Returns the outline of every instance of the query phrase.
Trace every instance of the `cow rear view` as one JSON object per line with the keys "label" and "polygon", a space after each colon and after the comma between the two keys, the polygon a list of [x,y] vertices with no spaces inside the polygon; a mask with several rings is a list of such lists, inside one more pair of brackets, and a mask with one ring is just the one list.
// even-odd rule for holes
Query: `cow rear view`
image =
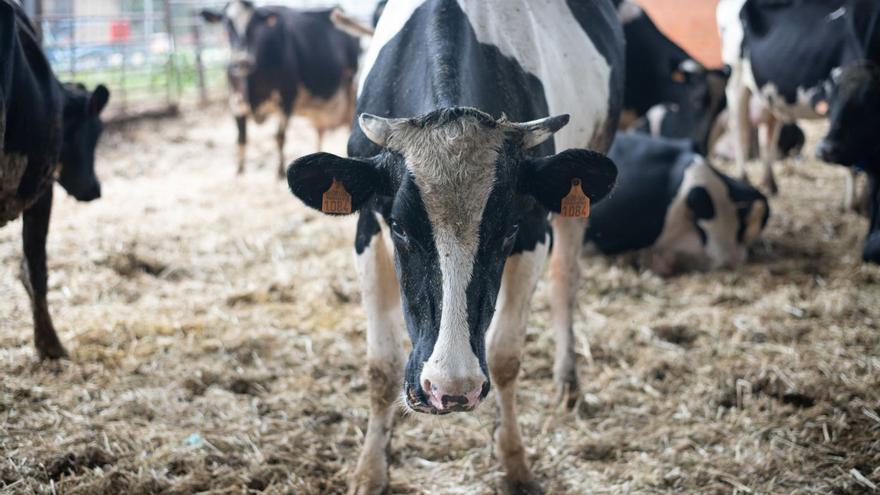
{"label": "cow rear view", "polygon": [[325,131],[351,125],[353,117],[355,95],[353,87],[360,51],[359,39],[337,28],[333,21],[333,9],[301,11],[283,7],[258,7],[248,0],[235,0],[228,3],[222,11],[204,10],[200,14],[209,23],[224,23],[231,47],[231,58],[227,68],[230,91],[230,106],[235,118],[238,134],[238,174],[245,171],[247,132],[247,117],[251,117],[260,124],[270,115],[277,115],[279,122],[275,138],[279,157],[277,172],[280,179],[284,174],[284,151],[286,129],[291,115],[302,115],[310,120],[318,134],[317,149],[321,150]]}

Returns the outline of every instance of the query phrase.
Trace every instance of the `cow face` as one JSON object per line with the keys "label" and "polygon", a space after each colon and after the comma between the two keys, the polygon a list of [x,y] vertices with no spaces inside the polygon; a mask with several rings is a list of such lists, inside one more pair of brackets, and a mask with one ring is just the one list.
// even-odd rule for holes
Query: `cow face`
{"label": "cow face", "polygon": [[828,103],[821,101],[815,106],[821,111],[827,109],[830,126],[828,133],[817,148],[817,157],[828,162],[849,166],[862,163],[872,165],[880,159],[880,142],[877,132],[880,127],[880,67],[872,63],[866,62],[847,67],[841,72],[835,75]]}
{"label": "cow face", "polygon": [[256,54],[254,50],[261,38],[271,35],[272,28],[276,26],[278,19],[277,14],[267,10],[255,8],[253,2],[246,0],[236,0],[228,3],[222,11],[218,11],[206,9],[200,13],[206,22],[213,23],[223,22],[226,28],[231,49],[231,55],[228,70],[230,78],[245,78],[253,71],[256,63]]}
{"label": "cow face", "polygon": [[[288,168],[288,181],[294,195],[313,208],[320,208],[322,195],[336,179],[351,195],[353,212],[374,197],[386,198],[391,205],[384,217],[391,230],[404,317],[413,346],[405,371],[405,403],[413,410],[437,414],[473,409],[488,393],[489,385],[485,352],[485,333],[492,318],[505,261],[517,241],[519,220],[539,207],[558,212],[575,179],[580,180],[585,193],[595,202],[607,195],[616,177],[616,167],[605,156],[585,150],[571,150],[541,158],[530,157],[525,151],[544,142],[569,121],[567,115],[526,123],[513,123],[470,108],[448,108],[410,119],[386,119],[364,114],[358,120],[365,135],[383,149],[380,154],[368,159],[346,159],[322,153],[299,159]],[[542,233],[539,243],[548,241]]]}
{"label": "cow face", "polygon": [[64,85],[63,138],[60,156],[61,169],[58,181],[66,191],[80,201],[89,201],[99,198],[101,194],[100,184],[94,170],[94,159],[96,146],[103,129],[100,114],[109,100],[109,91],[101,84],[92,92],[88,92],[82,85]]}
{"label": "cow face", "polygon": [[734,268],[746,261],[749,247],[760,235],[767,223],[770,211],[766,197],[748,184],[723,175],[701,160],[687,169],[674,205],[670,208],[663,236],[658,242],[658,248],[669,257],[659,259],[659,266],[654,266],[655,271],[665,275],[680,271],[697,270],[707,271],[723,268]]}

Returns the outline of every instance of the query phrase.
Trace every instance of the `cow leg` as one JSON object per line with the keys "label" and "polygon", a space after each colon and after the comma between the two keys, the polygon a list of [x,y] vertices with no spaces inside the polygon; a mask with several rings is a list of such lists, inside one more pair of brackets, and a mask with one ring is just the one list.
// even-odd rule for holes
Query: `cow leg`
{"label": "cow leg", "polygon": [[53,197],[52,191],[50,187],[37,202],[23,213],[23,241],[24,259],[21,265],[20,277],[30,297],[33,316],[35,345],[40,359],[58,359],[68,356],[57,335],[49,312],[47,300],[47,285],[46,244]]}
{"label": "cow leg", "polygon": [[279,180],[285,179],[285,166],[284,151],[286,131],[290,118],[288,114],[282,114],[280,117],[278,129],[276,133],[276,141],[279,159],[278,163],[277,176]]}
{"label": "cow leg", "polygon": [[739,175],[742,180],[748,182],[748,175],[746,169],[747,154],[750,147],[751,133],[751,125],[749,116],[751,92],[745,84],[742,65],[738,63],[732,70],[731,76],[726,91],[729,107],[729,130],[732,134],[733,140],[734,157]]}
{"label": "cow leg", "polygon": [[387,453],[391,438],[395,400],[401,395],[405,355],[403,351],[403,320],[400,305],[399,288],[391,255],[374,213],[364,212],[359,219],[356,246],[356,261],[364,306],[367,314],[367,356],[369,375],[370,413],[364,444],[351,484],[349,494],[362,495],[383,493],[387,488],[389,479]]}
{"label": "cow leg", "polygon": [[247,125],[246,116],[237,116],[235,117],[238,134],[237,140],[238,148],[238,168],[237,173],[240,175],[244,173],[245,169],[246,146],[247,138]]}
{"label": "cow leg", "polygon": [[317,133],[317,152],[322,152],[323,148],[324,137],[326,130],[322,128],[318,128],[316,129]]}
{"label": "cow leg", "polygon": [[760,150],[764,171],[763,185],[772,196],[778,194],[778,189],[773,170],[773,166],[778,158],[778,144],[779,136],[783,123],[778,119],[772,116],[766,124],[762,124],[759,134],[759,142]]}
{"label": "cow leg", "polygon": [[856,190],[855,190],[857,178],[857,172],[852,168],[846,169],[845,190],[842,208],[843,212],[857,211],[857,205]]}
{"label": "cow leg", "polygon": [[545,263],[549,247],[547,241],[537,245],[534,251],[527,251],[511,256],[506,262],[495,314],[488,332],[488,363],[492,380],[496,389],[498,405],[500,409],[500,421],[494,433],[494,443],[495,453],[505,470],[505,491],[509,493],[540,493],[540,488],[534,480],[528,465],[517,421],[515,401],[517,379],[524,340],[530,300]]}
{"label": "cow leg", "polygon": [[567,408],[572,408],[576,402],[579,388],[575,357],[575,345],[573,333],[573,316],[580,275],[579,257],[587,224],[586,220],[566,218],[554,215],[552,222],[554,235],[550,266],[551,276],[551,317],[556,339],[554,366],[554,381],[558,400],[565,403]]}

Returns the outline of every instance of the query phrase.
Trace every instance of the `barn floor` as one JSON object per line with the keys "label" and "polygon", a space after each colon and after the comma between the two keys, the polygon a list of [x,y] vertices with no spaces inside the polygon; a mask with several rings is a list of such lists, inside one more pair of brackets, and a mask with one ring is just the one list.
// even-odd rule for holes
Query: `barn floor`
{"label": "barn floor", "polygon": [[[275,178],[271,125],[255,130],[247,175],[235,177],[233,121],[220,106],[169,121],[144,122],[104,138],[98,159],[105,197],[92,204],[78,204],[58,189],[50,238],[50,306],[71,361],[36,363],[27,295],[18,281],[20,220],[0,230],[0,493],[344,493],[367,424],[364,327],[352,257],[353,220],[325,218],[299,204]],[[875,493],[880,482],[880,269],[858,263],[866,220],[838,212],[844,173],[810,161],[780,168],[782,196],[772,201],[774,216],[752,262],[741,271],[661,279],[620,262],[586,258],[577,323],[583,396],[574,412],[560,411],[552,401],[552,336],[548,330],[547,280],[540,284],[532,308],[520,392],[521,423],[535,472],[548,493]],[[495,401],[488,401],[473,416],[400,416],[393,442],[392,493],[494,494],[500,472],[489,447]],[[315,133],[297,120],[289,134],[291,157],[314,151]],[[342,153],[346,135],[335,134],[326,148]],[[812,143],[822,129],[808,128]]]}

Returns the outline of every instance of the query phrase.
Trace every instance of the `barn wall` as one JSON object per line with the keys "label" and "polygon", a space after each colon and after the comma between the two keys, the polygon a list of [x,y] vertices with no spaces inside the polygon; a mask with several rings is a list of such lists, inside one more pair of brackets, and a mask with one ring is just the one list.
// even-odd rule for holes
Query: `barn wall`
{"label": "barn wall", "polygon": [[719,0],[636,0],[648,13],[661,30],[674,41],[686,49],[689,53],[707,66],[714,67],[721,65],[720,50],[720,44],[715,17],[715,9]]}

